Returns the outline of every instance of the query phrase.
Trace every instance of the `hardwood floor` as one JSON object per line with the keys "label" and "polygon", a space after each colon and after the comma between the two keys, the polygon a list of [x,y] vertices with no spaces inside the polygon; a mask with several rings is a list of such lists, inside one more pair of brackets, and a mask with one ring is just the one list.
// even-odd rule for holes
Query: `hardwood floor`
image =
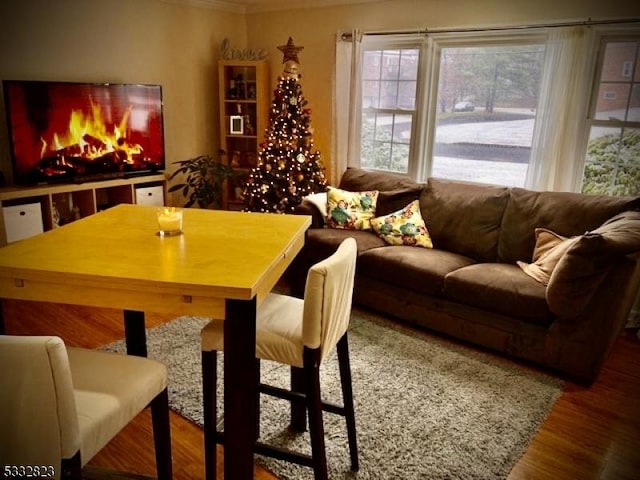
{"label": "hardwood floor", "polygon": [[[509,480],[534,479],[596,479],[611,480],[640,478],[640,342],[633,332],[625,331],[618,340],[598,380],[589,388],[569,384],[532,442],[509,476]],[[53,304],[4,300],[5,329],[8,334],[53,334],[61,336],[68,345],[94,348],[124,337],[121,311]],[[144,411],[91,461],[91,465],[153,475],[155,471],[149,413]],[[173,412],[171,416],[174,475],[175,480],[203,479],[202,433],[201,429]],[[167,316],[147,314],[147,326],[152,327],[171,319]],[[278,478],[256,465],[255,479],[272,480]],[[79,322],[92,322],[92,328],[78,327]],[[219,475],[222,479],[222,465],[218,465]]]}

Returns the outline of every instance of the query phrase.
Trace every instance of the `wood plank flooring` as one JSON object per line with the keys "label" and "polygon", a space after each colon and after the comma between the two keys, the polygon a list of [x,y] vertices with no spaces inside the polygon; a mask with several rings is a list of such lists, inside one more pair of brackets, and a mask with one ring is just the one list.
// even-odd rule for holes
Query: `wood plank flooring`
{"label": "wood plank flooring", "polygon": [[[633,332],[625,331],[618,340],[598,380],[589,388],[569,384],[531,444],[509,476],[509,480],[537,479],[628,480],[640,478],[640,342]],[[5,329],[7,334],[53,334],[61,336],[68,345],[94,348],[124,337],[121,311],[34,302],[4,300]],[[91,465],[134,472],[147,475],[155,474],[150,418],[145,410],[91,461]],[[197,480],[203,478],[202,432],[199,427],[172,412],[171,416],[174,475],[175,480]],[[171,319],[159,315],[147,314],[147,326],[152,327]],[[273,480],[277,477],[256,465],[255,478],[261,480]],[[218,478],[222,478],[222,465],[218,464]],[[92,322],[90,328],[79,322]]]}

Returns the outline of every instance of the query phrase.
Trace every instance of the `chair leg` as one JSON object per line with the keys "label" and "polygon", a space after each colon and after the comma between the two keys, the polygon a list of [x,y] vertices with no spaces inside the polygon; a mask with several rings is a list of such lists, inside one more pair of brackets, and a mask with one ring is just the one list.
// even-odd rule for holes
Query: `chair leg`
{"label": "chair leg", "polygon": [[166,388],[151,401],[151,409],[157,473],[159,480],[172,480],[172,457],[168,393]]}
{"label": "chair leg", "polygon": [[356,431],[355,415],[353,399],[352,382],[349,353],[348,344],[348,336],[346,332],[338,343],[337,348],[343,398],[344,404],[351,463],[351,469],[355,471],[359,470],[359,466]]}
{"label": "chair leg", "polygon": [[261,367],[260,359],[256,357],[255,361],[256,365],[256,378],[255,380],[256,390],[258,393],[256,396],[256,405],[255,407],[256,413],[255,440],[258,440],[260,436],[260,395],[259,391],[260,385],[260,365]]}
{"label": "chair leg", "polygon": [[203,400],[203,416],[205,471],[205,480],[215,480],[217,475],[217,451],[216,453],[217,407],[216,403],[217,399],[216,387],[217,385],[217,352],[214,350],[210,351],[202,351],[202,378]]}
{"label": "chair leg", "polygon": [[322,406],[319,369],[320,363],[320,349],[309,349],[305,347],[304,352],[304,366],[306,374],[306,388],[307,404],[309,419],[309,429],[310,433],[314,474],[314,480],[328,480],[328,475],[325,446]]}
{"label": "chair leg", "polygon": [[[299,402],[291,402],[290,411],[291,420],[290,421],[290,428],[296,432],[303,432],[307,430],[306,411],[305,406]],[[290,368],[290,374],[291,392],[305,392],[306,380],[304,368],[292,366]]]}
{"label": "chair leg", "polygon": [[80,452],[79,450],[73,457],[61,460],[61,464],[60,467],[61,471],[60,478],[64,480],[82,480],[82,470]]}

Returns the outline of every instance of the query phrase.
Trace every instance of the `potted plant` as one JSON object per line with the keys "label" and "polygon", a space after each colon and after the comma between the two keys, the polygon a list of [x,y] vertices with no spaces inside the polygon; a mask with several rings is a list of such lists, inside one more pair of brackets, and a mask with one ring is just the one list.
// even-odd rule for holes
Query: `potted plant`
{"label": "potted plant", "polygon": [[[225,164],[209,155],[201,155],[190,159],[173,162],[179,166],[170,176],[169,181],[181,174],[186,175],[185,182],[171,186],[167,192],[182,190],[182,194],[187,200],[184,206],[186,208],[196,205],[202,208],[222,208],[222,197],[226,180],[237,175],[231,166]],[[220,150],[218,155],[225,155],[224,151]]]}

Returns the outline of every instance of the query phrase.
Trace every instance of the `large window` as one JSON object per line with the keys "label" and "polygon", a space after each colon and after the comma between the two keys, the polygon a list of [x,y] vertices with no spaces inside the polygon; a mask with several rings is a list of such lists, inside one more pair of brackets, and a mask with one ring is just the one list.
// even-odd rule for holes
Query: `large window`
{"label": "large window", "polygon": [[409,42],[400,47],[392,42],[385,44],[378,38],[363,40],[360,159],[362,167],[410,174],[419,179],[429,176],[523,187],[530,155],[544,49],[544,35],[493,35],[466,37],[448,35]]}
{"label": "large window", "polygon": [[640,30],[637,25],[622,25],[580,26],[475,32],[415,34],[399,39],[382,35],[365,35],[362,39],[359,155],[355,154],[364,168],[406,173],[419,181],[432,177],[547,190],[568,190],[611,195],[640,195]]}
{"label": "large window", "polygon": [[640,38],[621,39],[604,37],[601,42],[598,62],[597,81],[593,89],[591,107],[588,123],[589,131],[582,189],[584,193],[616,195],[640,195],[640,65]]}

